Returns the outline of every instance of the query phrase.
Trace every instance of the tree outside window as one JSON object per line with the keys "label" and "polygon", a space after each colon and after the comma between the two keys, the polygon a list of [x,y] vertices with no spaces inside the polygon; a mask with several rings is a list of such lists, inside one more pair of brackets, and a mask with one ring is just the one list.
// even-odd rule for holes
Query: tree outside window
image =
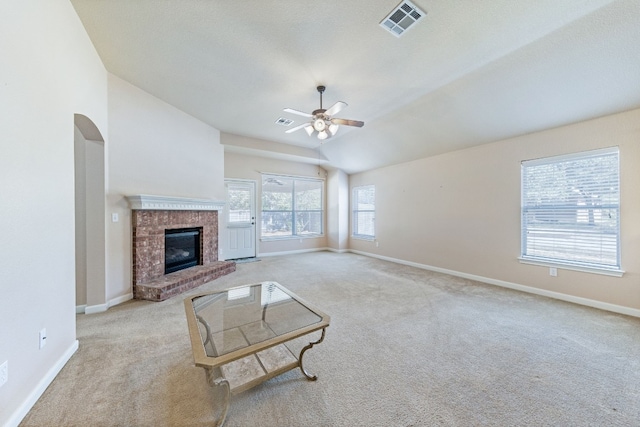
{"label": "tree outside window", "polygon": [[323,199],[324,181],[322,180],[271,175],[263,175],[262,184],[262,215],[261,234],[263,238],[309,237],[323,235]]}
{"label": "tree outside window", "polygon": [[620,202],[619,187],[619,152],[614,148],[522,162],[522,259],[614,270],[620,268],[619,209]]}

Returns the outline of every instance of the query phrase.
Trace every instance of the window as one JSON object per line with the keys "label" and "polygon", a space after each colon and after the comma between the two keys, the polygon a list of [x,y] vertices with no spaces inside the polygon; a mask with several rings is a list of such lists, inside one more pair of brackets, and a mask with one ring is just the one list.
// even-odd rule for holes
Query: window
{"label": "window", "polygon": [[254,183],[246,183],[226,182],[227,190],[228,214],[228,225],[240,224],[252,222],[252,218],[254,191]]}
{"label": "window", "polygon": [[620,273],[619,198],[619,152],[618,147],[522,162],[522,260],[567,266],[581,270]]}
{"label": "window", "polygon": [[375,239],[375,185],[353,187],[353,195],[352,206],[353,210],[352,223],[352,229],[353,237],[367,239]]}
{"label": "window", "polygon": [[262,180],[262,212],[261,235],[264,238],[310,237],[323,235],[323,204],[324,180],[308,178],[298,178],[264,174]]}

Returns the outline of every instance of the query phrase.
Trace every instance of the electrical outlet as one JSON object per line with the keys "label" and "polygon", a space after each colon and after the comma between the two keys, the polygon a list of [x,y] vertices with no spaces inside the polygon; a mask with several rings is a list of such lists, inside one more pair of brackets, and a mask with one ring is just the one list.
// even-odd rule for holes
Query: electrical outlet
{"label": "electrical outlet", "polygon": [[557,275],[557,268],[553,267],[550,267],[549,272],[550,276],[556,277]]}
{"label": "electrical outlet", "polygon": [[6,383],[8,379],[8,361],[4,361],[0,367],[0,387]]}
{"label": "electrical outlet", "polygon": [[43,328],[39,333],[39,348],[41,349],[46,345],[46,341],[47,337],[46,328]]}

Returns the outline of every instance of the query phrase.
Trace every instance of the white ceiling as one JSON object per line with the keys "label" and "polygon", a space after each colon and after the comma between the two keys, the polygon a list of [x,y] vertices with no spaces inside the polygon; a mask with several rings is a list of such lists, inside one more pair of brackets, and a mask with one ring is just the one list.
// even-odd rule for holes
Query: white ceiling
{"label": "white ceiling", "polygon": [[[399,2],[395,0],[252,1],[196,0],[71,0],[108,71],[228,134],[264,140],[246,144],[247,138],[229,138],[227,150],[282,155],[290,148],[297,159],[312,161],[326,158],[326,166],[354,173],[640,107],[640,0],[416,0],[412,2],[428,14],[398,39],[378,25]],[[322,100],[325,108],[339,100],[350,104],[337,116],[366,122],[363,128],[341,126],[337,135],[321,144],[302,130],[285,135],[286,128],[274,123],[280,117],[294,119],[294,127],[306,119],[281,111],[286,107],[309,112],[319,107],[318,84],[328,86]]]}

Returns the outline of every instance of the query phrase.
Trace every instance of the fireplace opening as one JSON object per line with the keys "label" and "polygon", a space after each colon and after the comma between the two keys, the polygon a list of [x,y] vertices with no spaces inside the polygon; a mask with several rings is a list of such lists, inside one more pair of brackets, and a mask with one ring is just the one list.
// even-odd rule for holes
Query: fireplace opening
{"label": "fireplace opening", "polygon": [[201,228],[190,228],[186,229],[169,229],[165,230],[165,274],[167,274],[194,266],[200,265]]}

